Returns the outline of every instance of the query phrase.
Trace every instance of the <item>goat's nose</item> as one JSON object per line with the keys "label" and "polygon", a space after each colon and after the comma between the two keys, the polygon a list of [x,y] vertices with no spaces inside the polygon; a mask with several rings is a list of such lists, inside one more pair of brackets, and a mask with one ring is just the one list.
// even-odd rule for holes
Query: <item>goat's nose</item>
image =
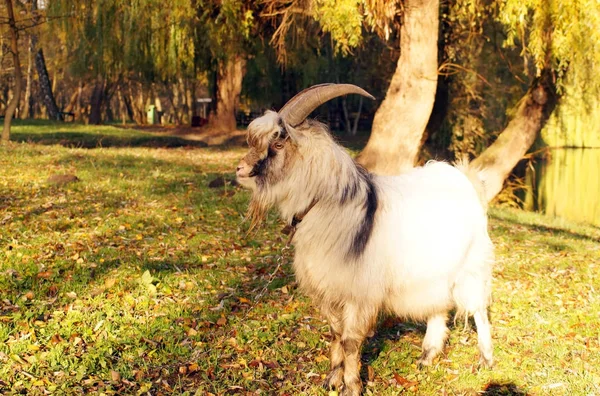
{"label": "goat's nose", "polygon": [[237,173],[238,172],[243,169],[243,166],[238,166],[236,169]]}

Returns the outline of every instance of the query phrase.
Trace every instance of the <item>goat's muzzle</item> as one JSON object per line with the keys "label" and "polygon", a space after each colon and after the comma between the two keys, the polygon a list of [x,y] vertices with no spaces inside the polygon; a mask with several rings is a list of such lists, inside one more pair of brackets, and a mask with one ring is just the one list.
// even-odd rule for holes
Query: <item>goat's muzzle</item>
{"label": "goat's muzzle", "polygon": [[236,177],[239,184],[245,187],[252,188],[254,184],[253,182],[254,178],[253,171],[253,166],[247,163],[245,159],[242,159],[238,165],[236,169]]}

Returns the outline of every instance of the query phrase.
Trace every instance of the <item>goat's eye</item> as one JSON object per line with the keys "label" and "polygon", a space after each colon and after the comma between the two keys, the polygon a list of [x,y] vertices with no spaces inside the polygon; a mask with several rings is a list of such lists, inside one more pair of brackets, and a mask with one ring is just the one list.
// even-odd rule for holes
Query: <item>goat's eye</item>
{"label": "goat's eye", "polygon": [[278,149],[276,150],[280,150],[283,149],[284,145],[284,143],[278,141],[273,144],[273,148]]}

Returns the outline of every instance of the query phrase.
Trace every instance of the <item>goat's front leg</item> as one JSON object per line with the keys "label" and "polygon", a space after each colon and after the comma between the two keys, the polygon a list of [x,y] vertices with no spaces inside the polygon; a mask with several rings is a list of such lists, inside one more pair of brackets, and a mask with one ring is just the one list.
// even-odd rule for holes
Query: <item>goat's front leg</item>
{"label": "goat's front leg", "polygon": [[343,381],[344,367],[344,352],[341,344],[341,340],[343,329],[342,312],[341,308],[328,307],[328,308],[322,310],[328,320],[330,327],[332,339],[330,349],[330,372],[325,380],[324,387],[330,390],[340,390]]}
{"label": "goat's front leg", "polygon": [[343,331],[340,343],[344,354],[344,373],[343,378],[344,386],[339,396],[360,396],[362,389],[362,383],[360,377],[360,366],[361,346],[366,337],[373,330],[377,315],[376,311],[359,307],[353,304],[348,304],[344,307],[343,326]]}

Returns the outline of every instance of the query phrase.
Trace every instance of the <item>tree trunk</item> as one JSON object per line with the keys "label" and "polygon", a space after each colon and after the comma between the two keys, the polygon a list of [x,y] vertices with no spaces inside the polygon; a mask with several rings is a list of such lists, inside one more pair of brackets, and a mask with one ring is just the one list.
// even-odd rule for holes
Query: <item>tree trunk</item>
{"label": "tree trunk", "polygon": [[550,71],[543,71],[541,76],[534,81],[526,94],[520,101],[516,114],[494,143],[472,162],[472,166],[483,170],[485,174],[485,190],[486,198],[489,202],[501,191],[504,181],[531,146],[557,104],[557,98]]}
{"label": "tree trunk", "polygon": [[61,115],[55,100],[52,89],[52,86],[47,69],[45,60],[42,49],[40,47],[35,57],[35,62],[39,80],[40,89],[40,93],[42,96],[42,100],[47,110],[48,118],[56,120],[62,120],[62,115]]}
{"label": "tree trunk", "polygon": [[24,99],[24,105],[23,109],[21,113],[21,119],[26,119],[32,117],[32,101],[31,94],[33,79],[33,71],[34,57],[33,55],[35,51],[36,41],[36,37],[34,34],[30,34],[29,38],[28,59],[28,64],[27,73],[25,94]]}
{"label": "tree trunk", "polygon": [[242,82],[245,72],[245,68],[246,60],[239,56],[235,56],[220,64],[218,70],[216,82],[217,86],[216,106],[214,111],[211,115],[209,123],[210,127],[223,132],[228,132],[236,129],[236,121],[235,114],[239,101],[242,86]]}
{"label": "tree trunk", "polygon": [[76,112],[76,108],[82,94],[83,88],[85,84],[82,82],[80,82],[76,91],[72,94],[68,104],[63,111],[67,112],[71,112],[75,114]]}
{"label": "tree trunk", "polygon": [[90,98],[90,107],[89,123],[95,125],[101,124],[102,120],[102,106],[105,94],[105,82],[102,76],[98,76]]}
{"label": "tree trunk", "polygon": [[12,0],[5,0],[5,4],[8,12],[8,19],[11,49],[14,66],[14,83],[15,85],[12,98],[8,104],[6,109],[3,129],[1,138],[2,142],[8,142],[10,138],[10,129],[13,116],[19,103],[22,87],[22,80],[20,64],[18,53],[18,29],[15,22]]}
{"label": "tree trunk", "polygon": [[359,156],[358,161],[373,172],[381,174],[397,174],[414,166],[421,144],[422,136],[432,111],[435,96],[438,74],[438,28],[439,0],[405,0],[404,5],[403,23],[400,32],[400,57],[385,99],[375,114],[371,136],[365,148]]}
{"label": "tree trunk", "polygon": [[359,96],[359,104],[356,116],[354,120],[354,122],[350,135],[352,136],[356,136],[357,134],[358,126],[360,119],[362,109],[363,101],[363,96]]}

